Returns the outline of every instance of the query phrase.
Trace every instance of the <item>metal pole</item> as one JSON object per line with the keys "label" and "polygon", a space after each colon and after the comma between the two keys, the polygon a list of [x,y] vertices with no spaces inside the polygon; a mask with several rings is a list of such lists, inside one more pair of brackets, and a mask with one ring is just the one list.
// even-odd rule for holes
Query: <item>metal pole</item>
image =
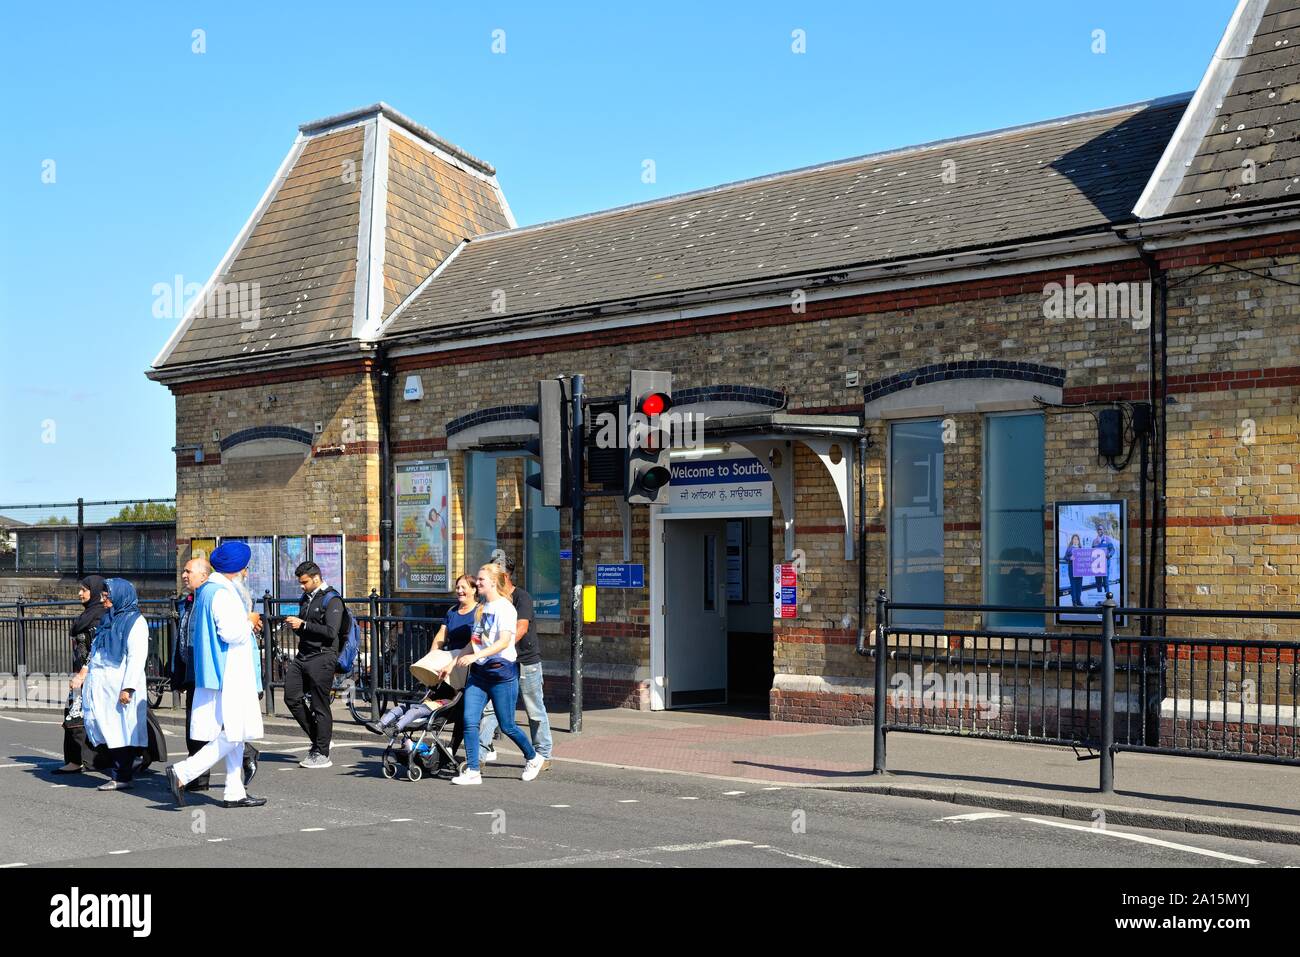
{"label": "metal pole", "polygon": [[887,769],[886,760],[886,738],[885,725],[887,718],[887,685],[885,667],[887,656],[888,610],[888,601],[885,590],[881,588],[876,599],[876,622],[874,690],[874,706],[873,773],[885,773]]}
{"label": "metal pole", "polygon": [[262,598],[263,642],[262,646],[263,692],[263,714],[271,715],[274,711],[274,694],[272,684],[272,637],[274,625],[271,614],[271,593],[266,589]]}
{"label": "metal pole", "polygon": [[[182,595],[172,600],[169,618],[169,636],[170,640],[167,647],[168,655],[166,670],[174,676],[175,670],[174,666],[173,651],[179,644],[179,602],[184,599]],[[172,681],[171,686],[171,705],[173,710],[180,708],[180,691]]]}
{"label": "metal pole", "polygon": [[79,497],[77,501],[77,542],[76,551],[77,573],[78,579],[85,578],[84,551],[84,499]]}
{"label": "metal pole", "polygon": [[379,593],[372,587],[369,597],[370,623],[369,631],[371,662],[371,676],[369,694],[370,702],[370,720],[378,720],[380,716],[378,694],[378,680],[383,640],[378,636],[379,626]]}
{"label": "metal pole", "polygon": [[572,407],[570,440],[571,462],[571,538],[572,560],[571,641],[571,694],[570,733],[580,733],[582,729],[583,695],[582,680],[583,642],[584,526],[584,458],[585,452],[583,411],[584,375],[576,374],[571,379],[571,395]]}
{"label": "metal pole", "polygon": [[1103,605],[1101,707],[1100,777],[1099,790],[1108,795],[1114,791],[1114,775],[1115,665],[1114,651],[1116,602],[1109,591]]}
{"label": "metal pole", "polygon": [[20,596],[16,601],[16,669],[18,681],[17,702],[19,708],[26,708],[28,703],[27,698],[26,673],[26,641],[24,611],[25,601]]}

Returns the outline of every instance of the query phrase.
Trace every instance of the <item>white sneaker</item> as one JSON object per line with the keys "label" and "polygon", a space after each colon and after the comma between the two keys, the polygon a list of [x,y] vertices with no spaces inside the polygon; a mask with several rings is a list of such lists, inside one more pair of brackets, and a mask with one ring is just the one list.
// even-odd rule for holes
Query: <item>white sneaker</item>
{"label": "white sneaker", "polygon": [[539,775],[545,763],[545,758],[538,754],[532,759],[526,762],[522,775],[522,781],[532,781]]}
{"label": "white sneaker", "polygon": [[484,750],[481,754],[481,762],[493,762],[497,761],[498,757],[497,751],[493,748]]}
{"label": "white sneaker", "polygon": [[482,783],[482,777],[480,771],[468,769],[451,779],[451,783],[455,785],[478,785]]}

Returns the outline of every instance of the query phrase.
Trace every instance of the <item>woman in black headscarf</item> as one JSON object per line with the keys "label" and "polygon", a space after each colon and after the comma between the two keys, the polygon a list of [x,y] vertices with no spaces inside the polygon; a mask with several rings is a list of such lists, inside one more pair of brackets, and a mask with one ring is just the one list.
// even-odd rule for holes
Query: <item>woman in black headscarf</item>
{"label": "woman in black headscarf", "polygon": [[72,679],[63,723],[65,764],[53,772],[57,774],[75,773],[94,766],[95,749],[86,739],[83,716],[81,689],[86,677],[92,644],[104,610],[100,597],[107,587],[105,579],[97,575],[89,575],[81,580],[78,595],[84,610],[69,628],[72,647]]}

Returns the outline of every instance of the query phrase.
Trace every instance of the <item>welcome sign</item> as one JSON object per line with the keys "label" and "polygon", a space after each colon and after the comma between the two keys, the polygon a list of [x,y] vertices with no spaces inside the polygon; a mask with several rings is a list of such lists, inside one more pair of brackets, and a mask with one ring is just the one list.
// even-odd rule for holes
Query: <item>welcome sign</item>
{"label": "welcome sign", "polygon": [[664,509],[672,513],[711,512],[721,511],[766,516],[772,515],[772,484],[770,475],[758,458],[743,452],[710,458],[690,459],[672,463],[668,502]]}

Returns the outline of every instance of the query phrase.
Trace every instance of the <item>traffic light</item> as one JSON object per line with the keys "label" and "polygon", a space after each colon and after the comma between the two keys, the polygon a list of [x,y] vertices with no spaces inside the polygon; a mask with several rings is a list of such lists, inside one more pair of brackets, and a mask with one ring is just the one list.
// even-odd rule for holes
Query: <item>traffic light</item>
{"label": "traffic light", "polygon": [[629,382],[628,401],[629,415],[626,464],[625,499],[632,504],[662,504],[667,501],[670,476],[669,455],[671,448],[671,434],[663,417],[672,407],[672,372],[631,370]]}
{"label": "traffic light", "polygon": [[570,385],[567,379],[539,380],[537,410],[538,438],[525,444],[526,450],[540,461],[540,471],[526,480],[531,487],[542,492],[543,505],[551,507],[568,507],[570,503],[571,448],[570,443]]}

